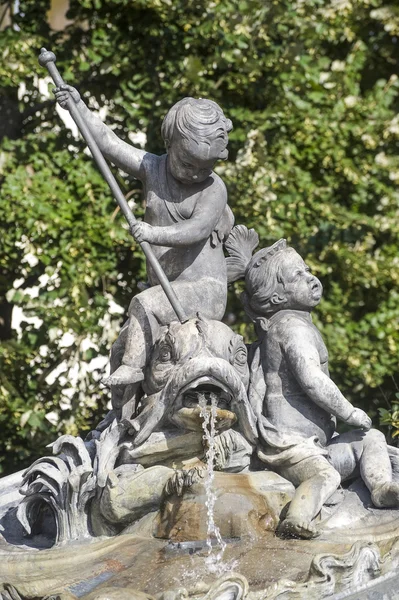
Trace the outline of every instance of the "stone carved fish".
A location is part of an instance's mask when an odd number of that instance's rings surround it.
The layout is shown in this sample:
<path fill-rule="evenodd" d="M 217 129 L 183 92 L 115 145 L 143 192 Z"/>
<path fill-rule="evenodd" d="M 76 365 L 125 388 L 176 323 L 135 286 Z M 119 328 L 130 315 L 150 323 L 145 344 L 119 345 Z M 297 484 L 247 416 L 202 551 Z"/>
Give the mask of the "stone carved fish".
<path fill-rule="evenodd" d="M 141 445 L 158 427 L 172 424 L 184 429 L 194 430 L 200 426 L 198 400 L 198 394 L 208 396 L 213 393 L 217 398 L 217 427 L 219 431 L 231 427 L 237 420 L 237 427 L 250 443 L 255 443 L 257 437 L 256 420 L 248 400 L 247 393 L 249 378 L 247 359 L 247 351 L 242 338 L 222 322 L 203 319 L 199 317 L 183 324 L 175 322 L 161 329 L 160 335 L 154 345 L 146 367 L 144 389 L 146 396 L 142 401 L 141 410 L 130 424 L 130 431 L 135 434 L 134 446 Z"/>

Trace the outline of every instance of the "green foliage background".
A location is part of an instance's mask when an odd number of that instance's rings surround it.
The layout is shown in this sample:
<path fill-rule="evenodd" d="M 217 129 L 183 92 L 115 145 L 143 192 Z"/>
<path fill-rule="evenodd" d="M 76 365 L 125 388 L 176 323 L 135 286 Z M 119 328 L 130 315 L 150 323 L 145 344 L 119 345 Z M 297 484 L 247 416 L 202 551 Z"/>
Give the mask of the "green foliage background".
<path fill-rule="evenodd" d="M 209 97 L 218 102 L 233 122 L 229 161 L 217 167 L 227 186 L 236 221 L 257 229 L 263 246 L 283 236 L 300 251 L 323 283 L 326 295 L 314 316 L 329 346 L 332 376 L 349 399 L 370 412 L 378 426 L 377 407 L 388 410 L 397 390 L 395 380 L 398 364 L 399 114 L 399 10 L 395 3 L 375 0 L 70 0 L 69 25 L 62 31 L 51 31 L 47 20 L 48 0 L 21 0 L 18 13 L 0 34 L 0 138 L 0 211 L 1 233 L 0 280 L 0 471 L 7 473 L 31 463 L 60 432 L 82 433 L 106 411 L 107 393 L 100 388 L 101 366 L 85 371 L 84 365 L 108 352 L 122 318 L 113 302 L 126 308 L 144 274 L 142 256 L 126 230 L 105 185 L 89 157 L 56 113 L 54 101 L 39 91 L 39 80 L 47 74 L 36 63 L 41 45 L 56 51 L 57 63 L 66 81 L 76 86 L 92 108 L 108 107 L 107 121 L 124 140 L 129 132 L 145 131 L 148 151 L 162 153 L 160 122 L 170 106 L 184 96 Z M 252 328 L 245 320 L 237 296 L 239 286 L 231 291 L 229 321 L 251 340 Z M 142 200 L 138 183 L 119 172 L 120 182 L 141 216 Z M 14 307 L 21 307 L 25 316 L 20 333 L 10 327 Z M 62 342 L 64 332 L 72 334 L 67 344 Z"/>

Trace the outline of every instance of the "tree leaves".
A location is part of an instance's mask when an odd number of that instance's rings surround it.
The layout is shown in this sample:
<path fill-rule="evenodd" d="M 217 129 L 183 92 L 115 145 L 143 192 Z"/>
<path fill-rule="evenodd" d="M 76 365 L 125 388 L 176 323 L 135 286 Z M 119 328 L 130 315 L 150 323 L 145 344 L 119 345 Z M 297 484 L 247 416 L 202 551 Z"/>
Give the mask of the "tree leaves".
<path fill-rule="evenodd" d="M 302 253 L 313 270 L 322 280 L 326 294 L 314 317 L 330 349 L 332 376 L 350 400 L 374 414 L 394 398 L 398 358 L 398 318 L 399 128 L 398 121 L 399 93 L 395 6 L 382 0 L 333 3 L 322 0 L 275 0 L 157 1 L 71 0 L 66 29 L 52 32 L 47 21 L 48 1 L 21 2 L 18 14 L 0 36 L 0 108 L 7 117 L 0 126 L 3 137 L 0 153 L 0 214 L 2 245 L 0 260 L 0 332 L 5 331 L 1 346 L 0 405 L 0 464 L 8 472 L 44 453 L 43 446 L 61 434 L 86 430 L 103 413 L 109 397 L 99 386 L 106 358 L 122 318 L 115 305 L 126 309 L 140 279 L 145 278 L 143 257 L 126 230 L 106 186 L 80 141 L 64 126 L 49 95 L 47 74 L 36 62 L 41 45 L 56 51 L 58 67 L 67 82 L 76 85 L 91 108 L 106 108 L 106 122 L 126 141 L 129 132 L 145 134 L 149 151 L 163 152 L 160 128 L 163 117 L 172 104 L 186 95 L 209 97 L 218 102 L 233 121 L 228 161 L 217 167 L 227 186 L 236 221 L 257 229 L 262 247 L 283 236 Z M 254 335 L 235 294 L 243 287 L 237 282 L 230 293 L 229 321 L 250 339 Z M 118 172 L 120 183 L 136 202 L 135 213 L 142 215 L 140 188 L 135 180 Z M 10 325 L 10 305 L 23 319 L 10 338 L 2 319 Z"/>

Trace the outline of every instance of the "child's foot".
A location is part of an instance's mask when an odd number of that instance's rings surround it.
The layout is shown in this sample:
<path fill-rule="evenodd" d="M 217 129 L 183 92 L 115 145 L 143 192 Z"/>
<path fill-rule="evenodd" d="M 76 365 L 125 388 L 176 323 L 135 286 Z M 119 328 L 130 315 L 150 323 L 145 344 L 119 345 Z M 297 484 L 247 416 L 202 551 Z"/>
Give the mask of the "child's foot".
<path fill-rule="evenodd" d="M 371 494 L 371 498 L 374 505 L 380 508 L 399 507 L 399 483 L 395 482 L 388 482 L 374 488 Z"/>
<path fill-rule="evenodd" d="M 119 368 L 106 379 L 102 381 L 108 387 L 120 385 L 126 385 L 139 382 L 144 379 L 144 375 L 141 369 L 134 368 L 127 365 L 122 364 Z"/>
<path fill-rule="evenodd" d="M 310 539 L 318 536 L 320 534 L 315 527 L 311 523 L 294 519 L 292 518 L 288 518 L 281 523 L 278 528 L 278 533 L 284 537 L 298 537 L 306 539 Z"/>

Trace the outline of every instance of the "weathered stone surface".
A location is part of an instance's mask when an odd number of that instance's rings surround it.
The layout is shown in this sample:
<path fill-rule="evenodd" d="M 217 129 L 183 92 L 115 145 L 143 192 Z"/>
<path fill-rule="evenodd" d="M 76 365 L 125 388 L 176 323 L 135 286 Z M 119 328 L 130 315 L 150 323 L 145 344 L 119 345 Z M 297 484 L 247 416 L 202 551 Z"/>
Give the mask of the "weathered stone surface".
<path fill-rule="evenodd" d="M 193 461 L 197 462 L 197 457 L 203 457 L 204 451 L 202 440 L 203 436 L 202 432 L 184 432 L 174 429 L 152 433 L 145 443 L 137 447 L 132 443 L 126 441 L 121 450 L 119 461 L 123 464 L 139 464 L 148 467 L 160 464 L 174 468 L 181 468 Z"/>
<path fill-rule="evenodd" d="M 99 509 L 103 517 L 108 521 L 114 524 L 127 525 L 133 522 L 148 513 L 158 509 L 163 497 L 165 485 L 174 473 L 173 469 L 161 466 L 154 466 L 147 469 L 142 468 L 136 469 L 128 464 L 114 470 L 110 475 L 106 485 L 102 492 L 99 502 Z"/>
<path fill-rule="evenodd" d="M 160 600 L 174 600 L 188 597 L 203 600 L 212 589 L 212 593 L 230 590 L 229 597 L 253 600 L 318 600 L 324 597 L 341 599 L 351 596 L 351 590 L 357 589 L 358 598 L 367 598 L 367 588 L 372 585 L 389 583 L 389 572 L 397 567 L 398 553 L 396 546 L 385 548 L 384 552 L 390 551 L 382 561 L 383 555 L 376 546 L 365 543 L 354 545 L 315 540 L 280 540 L 270 533 L 261 539 L 248 538 L 228 543 L 224 563 L 231 566 L 229 572 L 222 578 L 208 571 L 203 545 L 183 544 L 171 544 L 166 541 L 124 535 L 105 540 L 45 550 L 39 552 L 22 550 L 6 551 L 0 546 L 0 581 L 6 589 L 5 583 L 10 581 L 19 594 L 15 599 L 40 598 L 50 595 L 60 595 L 60 600 L 70 600 L 77 596 L 86 600 L 108 597 L 117 600 L 124 598 L 135 598 L 138 591 L 146 596 L 155 596 Z M 212 598 L 226 598 L 225 595 L 211 595 Z M 11 600 L 8 595 L 3 600 Z"/>
<path fill-rule="evenodd" d="M 281 513 L 294 494 L 293 486 L 276 474 L 270 472 L 232 474 L 216 473 L 214 481 L 213 490 L 216 494 L 216 501 L 213 516 L 223 538 L 262 537 L 267 532 L 275 530 L 279 522 Z M 173 496 L 166 499 L 160 513 L 160 521 L 154 536 L 177 541 L 207 540 L 207 513 L 205 483 L 201 482 L 187 489 L 181 497 Z"/>

